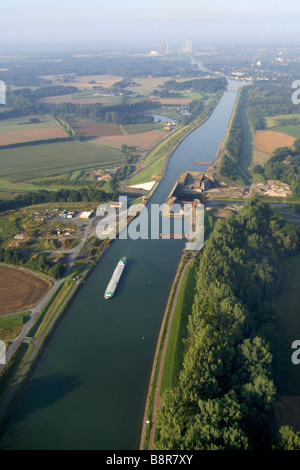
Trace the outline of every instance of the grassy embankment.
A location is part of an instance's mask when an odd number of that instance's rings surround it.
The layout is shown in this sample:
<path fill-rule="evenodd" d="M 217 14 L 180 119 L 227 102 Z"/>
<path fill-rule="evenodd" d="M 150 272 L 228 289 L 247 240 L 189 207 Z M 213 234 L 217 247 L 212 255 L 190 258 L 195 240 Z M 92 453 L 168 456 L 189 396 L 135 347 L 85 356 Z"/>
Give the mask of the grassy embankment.
<path fill-rule="evenodd" d="M 160 180 L 163 176 L 169 158 L 177 147 L 187 136 L 191 132 L 205 122 L 209 118 L 220 99 L 223 93 L 222 91 L 211 96 L 206 105 L 205 109 L 202 114 L 186 126 L 180 126 L 173 131 L 161 142 L 152 149 L 146 156 L 143 161 L 143 168 L 137 171 L 128 181 L 128 185 L 132 185 L 144 183 L 154 180 Z"/>

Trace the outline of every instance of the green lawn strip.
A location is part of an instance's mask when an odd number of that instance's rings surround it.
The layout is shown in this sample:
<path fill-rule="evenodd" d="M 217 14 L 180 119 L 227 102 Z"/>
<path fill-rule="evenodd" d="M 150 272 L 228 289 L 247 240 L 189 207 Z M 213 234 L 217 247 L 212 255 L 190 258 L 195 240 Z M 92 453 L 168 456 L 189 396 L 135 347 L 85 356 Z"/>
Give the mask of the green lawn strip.
<path fill-rule="evenodd" d="M 124 130 L 126 134 L 132 134 L 150 131 L 153 130 L 158 130 L 164 127 L 164 123 L 147 123 L 143 124 L 133 124 L 123 125 L 122 127 Z"/>
<path fill-rule="evenodd" d="M 187 346 L 187 330 L 188 316 L 190 315 L 194 299 L 195 277 L 195 262 L 192 265 L 187 267 L 183 277 L 173 315 L 164 366 L 160 390 L 160 396 L 169 387 L 175 387 L 177 383 L 182 366 L 183 359 Z"/>
<path fill-rule="evenodd" d="M 189 125 L 190 126 L 185 126 L 176 130 L 169 135 L 161 142 L 157 145 L 155 147 L 146 157 L 144 161 L 144 166 L 147 166 L 152 163 L 159 157 L 165 155 L 172 150 L 177 143 L 193 128 Z"/>
<path fill-rule="evenodd" d="M 145 183 L 147 182 L 156 180 L 156 178 L 161 172 L 164 166 L 165 162 L 165 156 L 163 155 L 146 168 L 142 170 L 135 175 L 128 181 L 128 186 L 132 185 Z"/>
<path fill-rule="evenodd" d="M 58 290 L 43 310 L 39 318 L 39 320 L 33 328 L 28 336 L 32 336 L 32 332 L 35 339 L 40 337 L 44 332 L 49 323 L 55 315 L 66 299 L 70 292 L 74 286 L 74 281 L 69 277 L 61 284 Z"/>

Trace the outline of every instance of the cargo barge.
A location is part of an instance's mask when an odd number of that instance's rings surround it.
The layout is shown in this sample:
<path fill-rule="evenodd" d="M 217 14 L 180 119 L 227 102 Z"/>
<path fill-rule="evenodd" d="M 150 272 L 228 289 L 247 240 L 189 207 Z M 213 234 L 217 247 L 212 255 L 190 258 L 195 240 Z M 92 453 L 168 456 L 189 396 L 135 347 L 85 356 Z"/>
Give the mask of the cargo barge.
<path fill-rule="evenodd" d="M 105 298 L 108 299 L 112 298 L 115 294 L 119 281 L 122 275 L 124 269 L 127 263 L 127 262 L 126 258 L 121 258 L 118 263 L 114 271 L 111 279 L 108 285 L 104 295 Z"/>

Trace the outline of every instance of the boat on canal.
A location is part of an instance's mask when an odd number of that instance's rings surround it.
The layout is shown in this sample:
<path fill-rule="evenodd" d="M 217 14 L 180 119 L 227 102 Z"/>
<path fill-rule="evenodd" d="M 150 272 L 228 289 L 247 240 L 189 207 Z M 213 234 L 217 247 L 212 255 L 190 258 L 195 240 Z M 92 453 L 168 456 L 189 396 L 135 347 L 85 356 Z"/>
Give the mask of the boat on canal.
<path fill-rule="evenodd" d="M 122 274 L 127 263 L 127 261 L 125 257 L 124 257 L 119 260 L 107 287 L 104 296 L 106 299 L 110 299 L 114 296 L 118 286 L 120 278 L 121 278 Z"/>

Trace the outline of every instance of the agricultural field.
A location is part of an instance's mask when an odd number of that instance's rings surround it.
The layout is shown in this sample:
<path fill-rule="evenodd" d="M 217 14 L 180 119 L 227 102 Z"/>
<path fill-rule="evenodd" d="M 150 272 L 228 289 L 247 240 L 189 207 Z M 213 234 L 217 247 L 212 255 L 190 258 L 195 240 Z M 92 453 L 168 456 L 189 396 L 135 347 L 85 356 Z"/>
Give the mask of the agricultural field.
<path fill-rule="evenodd" d="M 256 131 L 254 141 L 254 149 L 267 154 L 271 156 L 274 150 L 279 147 L 286 147 L 284 146 L 292 147 L 296 139 L 296 138 L 283 132 L 279 132 L 271 130 L 260 130 Z"/>
<path fill-rule="evenodd" d="M 77 133 L 82 133 L 89 139 L 93 139 L 101 137 L 108 136 L 124 135 L 122 129 L 119 125 L 104 123 L 99 123 L 91 120 L 83 119 L 69 119 L 68 122 L 71 128 Z"/>
<path fill-rule="evenodd" d="M 171 80 L 173 78 L 169 76 L 165 76 L 167 77 L 151 77 L 143 78 L 135 77 L 131 80 L 139 86 L 132 88 L 134 87 L 127 87 L 126 89 L 128 90 L 135 91 L 140 95 L 146 96 L 150 96 L 153 91 L 157 89 L 161 86 L 167 81 Z M 191 80 L 194 78 L 181 78 L 176 80 L 179 82 L 183 82 L 184 81 Z M 200 77 L 195 77 L 198 78 Z"/>
<path fill-rule="evenodd" d="M 296 138 L 300 138 L 300 114 L 294 114 L 290 115 L 280 115 L 269 117 L 267 119 L 267 128 L 275 131 L 284 133 Z"/>
<path fill-rule="evenodd" d="M 109 136 L 99 137 L 93 140 L 94 142 L 106 145 L 120 148 L 124 145 L 136 147 L 137 152 L 143 153 L 149 151 L 153 146 L 161 141 L 161 140 L 167 135 L 157 130 L 153 130 L 151 131 L 134 133 L 134 134 L 123 135 Z"/>
<path fill-rule="evenodd" d="M 300 137 L 300 114 L 294 114 L 292 115 L 281 115 L 266 117 L 266 124 L 267 128 L 266 130 L 256 131 L 252 156 L 251 165 L 254 166 L 258 164 L 264 165 L 270 158 L 275 148 L 286 146 L 292 147 L 295 140 Z"/>
<path fill-rule="evenodd" d="M 34 141 L 48 139 L 68 137 L 68 135 L 56 120 L 51 115 L 40 115 L 36 116 L 30 116 L 0 121 L 0 145 L 7 145 L 17 143 Z M 32 122 L 37 120 L 40 122 Z"/>
<path fill-rule="evenodd" d="M 151 149 L 153 145 L 161 141 L 165 137 L 165 133 L 161 131 L 164 125 L 160 123 L 154 123 L 136 124 L 121 126 L 113 124 L 101 123 L 86 119 L 77 119 L 68 119 L 68 123 L 73 130 L 78 133 L 83 133 L 88 139 L 94 143 L 100 144 L 121 149 L 122 145 L 126 145 L 129 147 L 136 147 L 137 152 L 144 153 Z"/>
<path fill-rule="evenodd" d="M 91 89 L 95 86 L 101 86 L 104 88 L 108 88 L 112 86 L 117 82 L 124 78 L 120 76 L 112 75 L 106 74 L 108 75 L 95 75 L 79 76 L 73 79 L 70 78 L 68 81 L 65 81 L 65 78 L 58 75 L 56 76 L 48 76 L 43 78 L 48 80 L 52 80 L 52 85 L 57 85 L 76 86 L 77 88 L 82 90 Z"/>
<path fill-rule="evenodd" d="M 50 281 L 36 275 L 11 267 L 0 265 L 0 295 L 1 299 L 0 310 L 0 315 L 8 314 L 8 313 L 26 310 L 32 307 L 43 297 L 50 287 L 51 285 Z"/>
<path fill-rule="evenodd" d="M 86 142 L 71 141 L 14 148 L 4 149 L 0 150 L 0 180 L 6 180 L 10 182 L 20 182 L 37 178 L 57 175 L 68 172 L 83 169 L 107 167 L 125 162 L 125 156 L 120 150 L 102 145 L 96 145 Z"/>
<path fill-rule="evenodd" d="M 125 134 L 132 134 L 149 131 L 152 130 L 158 130 L 163 129 L 164 125 L 164 123 L 147 123 L 143 124 L 135 124 L 123 125 L 122 128 Z"/>
<path fill-rule="evenodd" d="M 95 91 L 91 91 L 87 92 L 84 91 L 80 93 L 75 93 L 63 95 L 53 96 L 42 98 L 37 101 L 41 103 L 56 104 L 66 103 L 81 104 L 87 104 L 100 103 L 106 105 L 118 104 L 122 101 L 120 96 L 108 96 Z"/>

